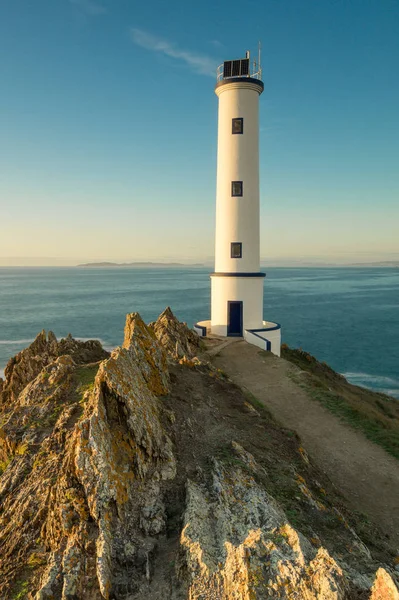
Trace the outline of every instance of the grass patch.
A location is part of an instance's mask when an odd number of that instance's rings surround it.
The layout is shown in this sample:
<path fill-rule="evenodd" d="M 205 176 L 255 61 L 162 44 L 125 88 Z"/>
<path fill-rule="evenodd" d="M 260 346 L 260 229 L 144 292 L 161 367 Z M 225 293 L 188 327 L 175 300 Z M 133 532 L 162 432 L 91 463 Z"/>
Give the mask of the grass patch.
<path fill-rule="evenodd" d="M 269 351 L 263 350 L 259 350 L 257 354 L 265 358 L 272 358 L 275 356 Z"/>
<path fill-rule="evenodd" d="M 99 363 L 95 363 L 97 364 L 86 365 L 78 367 L 75 372 L 75 377 L 77 382 L 76 391 L 79 401 L 83 401 L 83 398 L 86 392 L 94 389 L 94 384 L 95 378 L 99 368 Z"/>
<path fill-rule="evenodd" d="M 296 372 L 289 375 L 294 382 L 307 392 L 310 397 L 320 403 L 344 422 L 363 433 L 369 440 L 377 444 L 397 459 L 399 459 L 399 402 L 383 394 L 352 385 L 346 381 L 344 377 L 334 371 L 325 363 L 320 363 L 312 356 L 302 350 L 294 350 L 284 346 L 282 356 L 300 368 L 302 372 Z"/>
<path fill-rule="evenodd" d="M 51 394 L 45 400 L 39 407 L 45 407 L 45 413 L 38 413 L 37 409 L 32 410 L 30 416 L 29 420 L 25 425 L 25 429 L 31 427 L 35 429 L 52 429 L 66 407 L 76 404 L 80 405 L 80 413 L 83 410 L 84 398 L 86 392 L 94 388 L 94 382 L 100 362 L 79 366 L 75 369 L 71 378 L 69 376 L 62 381 L 60 385 L 51 390 Z M 22 443 L 17 447 L 16 454 L 24 454 L 30 450 L 26 444 Z M 35 459 L 34 469 L 37 466 Z M 79 413 L 79 409 L 75 414 L 75 416 Z"/>
<path fill-rule="evenodd" d="M 77 403 L 81 405 L 84 403 L 84 397 L 86 392 L 94 389 L 94 381 L 99 368 L 99 363 L 84 365 L 77 367 L 74 373 L 73 384 L 71 391 L 66 403 L 55 404 L 51 413 L 48 414 L 44 422 L 44 426 L 53 426 L 56 421 L 65 407 L 66 404 Z"/>
<path fill-rule="evenodd" d="M 317 400 L 330 411 L 354 428 L 362 431 L 368 439 L 384 448 L 389 453 L 399 460 L 399 421 L 391 426 L 383 420 L 372 416 L 366 413 L 367 406 L 360 408 L 352 407 L 344 397 L 332 392 L 319 391 L 305 385 L 312 398 Z"/>
<path fill-rule="evenodd" d="M 261 417 L 265 418 L 269 421 L 276 422 L 272 414 L 269 410 L 257 397 L 252 394 L 249 390 L 242 388 L 242 391 L 248 403 L 260 413 Z"/>
<path fill-rule="evenodd" d="M 238 458 L 231 445 L 230 444 L 221 447 L 216 453 L 216 456 L 220 462 L 222 462 L 225 466 L 232 467 L 237 467 L 242 469 L 248 471 L 248 467 L 245 462 Z"/>
<path fill-rule="evenodd" d="M 245 390 L 243 390 L 245 396 L 247 400 L 255 409 L 260 410 L 266 410 L 264 404 L 249 391 Z"/>

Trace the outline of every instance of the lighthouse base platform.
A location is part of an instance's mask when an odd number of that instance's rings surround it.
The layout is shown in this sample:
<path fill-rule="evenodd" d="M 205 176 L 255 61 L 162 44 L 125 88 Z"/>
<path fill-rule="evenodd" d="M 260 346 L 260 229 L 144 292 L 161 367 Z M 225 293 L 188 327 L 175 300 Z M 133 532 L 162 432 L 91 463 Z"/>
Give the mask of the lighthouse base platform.
<path fill-rule="evenodd" d="M 263 350 L 270 351 L 277 356 L 281 356 L 281 326 L 277 323 L 269 321 L 263 321 L 263 327 L 254 329 L 244 329 L 242 338 L 249 343 L 258 347 Z M 226 331 L 215 331 L 211 330 L 211 320 L 204 320 L 196 323 L 193 328 L 196 333 L 201 337 L 216 335 L 227 338 Z"/>

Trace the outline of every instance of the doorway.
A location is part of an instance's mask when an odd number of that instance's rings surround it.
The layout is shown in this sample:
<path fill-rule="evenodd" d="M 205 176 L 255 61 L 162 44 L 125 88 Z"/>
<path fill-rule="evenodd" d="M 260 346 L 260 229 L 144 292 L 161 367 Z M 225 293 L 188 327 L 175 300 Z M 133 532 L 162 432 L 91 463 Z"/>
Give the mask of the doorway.
<path fill-rule="evenodd" d="M 243 333 L 243 301 L 228 301 L 228 317 L 227 332 L 227 336 L 237 336 L 242 337 Z"/>

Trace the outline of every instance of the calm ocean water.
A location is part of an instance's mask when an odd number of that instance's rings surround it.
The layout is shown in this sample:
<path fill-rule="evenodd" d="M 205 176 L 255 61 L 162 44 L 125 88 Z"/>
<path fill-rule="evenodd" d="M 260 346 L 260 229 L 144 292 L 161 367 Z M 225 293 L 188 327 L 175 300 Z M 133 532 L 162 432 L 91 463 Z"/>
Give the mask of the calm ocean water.
<path fill-rule="evenodd" d="M 74 337 L 100 339 L 106 348 L 121 344 L 126 313 L 138 311 L 146 322 L 153 320 L 169 304 L 177 317 L 191 325 L 197 320 L 210 318 L 210 289 L 209 270 L 196 268 L 162 269 L 0 268 L 0 370 L 4 368 L 8 359 L 30 343 L 41 329 L 52 330 L 59 338 L 71 332 Z M 283 341 L 294 347 L 301 347 L 330 365 L 354 383 L 375 389 L 399 397 L 399 269 L 367 268 L 269 268 L 265 282 L 264 317 L 282 323 Z"/>

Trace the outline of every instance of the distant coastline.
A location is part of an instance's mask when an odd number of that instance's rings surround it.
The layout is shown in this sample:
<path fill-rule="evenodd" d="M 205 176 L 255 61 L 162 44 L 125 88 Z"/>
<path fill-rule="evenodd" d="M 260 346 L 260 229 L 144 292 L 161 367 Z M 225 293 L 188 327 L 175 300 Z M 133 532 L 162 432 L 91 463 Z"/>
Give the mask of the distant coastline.
<path fill-rule="evenodd" d="M 82 268 L 103 268 L 107 267 L 112 268 L 116 267 L 127 268 L 142 268 L 177 267 L 203 267 L 206 265 L 198 263 L 192 264 L 187 264 L 175 262 L 166 263 L 156 262 L 136 262 L 124 263 L 102 262 L 95 262 L 93 263 L 85 263 L 77 265 L 77 267 Z"/>
<path fill-rule="evenodd" d="M 359 267 L 382 267 L 395 268 L 399 268 L 399 261 L 379 261 L 381 262 L 360 263 L 354 263 L 348 266 Z"/>
<path fill-rule="evenodd" d="M 76 265 L 79 268 L 172 268 L 176 267 L 181 268 L 199 268 L 210 267 L 210 264 L 200 263 L 193 263 L 191 264 L 175 262 L 152 262 L 148 261 L 140 262 L 118 263 L 114 262 L 104 261 L 102 262 L 84 263 Z M 330 263 L 317 263 L 313 262 L 293 263 L 284 263 L 264 264 L 261 268 L 351 268 L 399 268 L 399 261 L 381 261 L 379 262 L 357 263 L 338 264 Z"/>
<path fill-rule="evenodd" d="M 20 259 L 18 264 L 9 263 L 4 265 L 5 259 L 0 258 L 0 269 L 7 268 L 21 268 L 25 269 L 32 268 L 105 268 L 206 268 L 213 269 L 214 265 L 213 261 L 209 259 L 204 260 L 204 262 L 193 263 L 150 261 L 133 261 L 125 262 L 97 261 L 81 263 L 72 262 L 61 264 L 51 264 L 51 262 L 40 264 L 29 264 L 29 260 Z M 372 268 L 399 269 L 399 260 L 343 263 L 325 262 L 306 260 L 271 260 L 264 257 L 261 261 L 261 269 L 280 268 L 286 268 L 290 269 L 301 268 L 334 269 L 357 268 Z"/>

